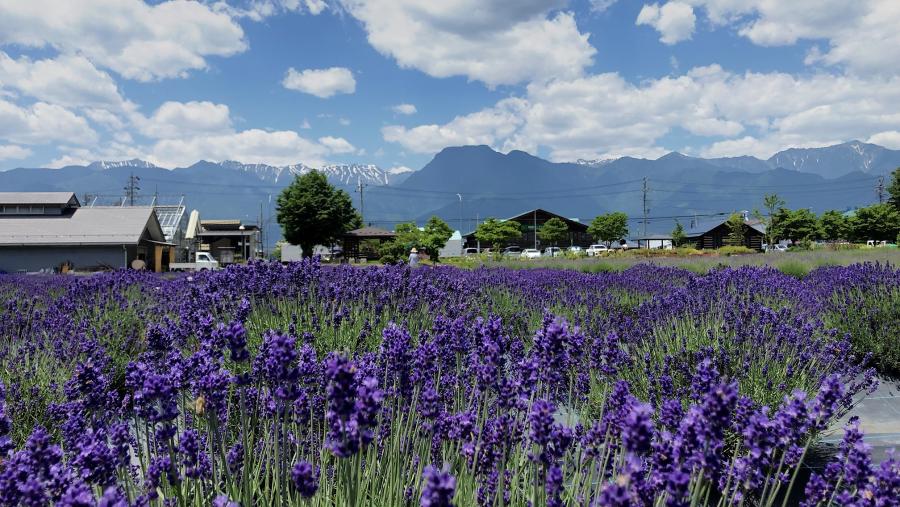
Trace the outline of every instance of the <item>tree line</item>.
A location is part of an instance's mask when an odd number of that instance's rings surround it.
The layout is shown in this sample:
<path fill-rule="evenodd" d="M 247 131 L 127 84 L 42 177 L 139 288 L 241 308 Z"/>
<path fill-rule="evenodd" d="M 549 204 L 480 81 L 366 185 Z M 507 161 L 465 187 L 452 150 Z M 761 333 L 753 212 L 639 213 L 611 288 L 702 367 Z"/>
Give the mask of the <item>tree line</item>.
<path fill-rule="evenodd" d="M 763 211 L 754 211 L 755 218 L 766 225 L 766 240 L 770 244 L 783 240 L 798 242 L 818 240 L 833 241 L 900 241 L 900 168 L 893 171 L 886 202 L 856 209 L 849 213 L 831 209 L 818 216 L 809 209 L 788 209 L 785 201 L 775 194 L 763 196 Z M 305 256 L 310 256 L 316 244 L 332 244 L 346 232 L 362 226 L 362 219 L 346 192 L 331 185 L 323 173 L 312 171 L 298 177 L 282 191 L 277 200 L 277 219 L 288 242 L 301 246 Z M 433 215 L 421 230 L 412 222 L 397 225 L 395 239 L 378 247 L 382 258 L 389 261 L 402 260 L 411 248 L 422 248 L 434 261 L 454 231 L 439 217 Z M 474 237 L 496 251 L 522 236 L 521 223 L 489 218 L 477 226 Z M 612 212 L 594 217 L 587 229 L 590 236 L 608 246 L 628 236 L 628 216 L 622 212 Z M 554 217 L 544 223 L 536 232 L 542 243 L 556 247 L 568 238 L 569 228 L 565 221 Z M 734 214 L 727 220 L 735 240 L 739 243 L 745 226 L 742 215 Z M 676 247 L 685 243 L 685 231 L 681 224 L 677 223 L 671 235 Z"/>

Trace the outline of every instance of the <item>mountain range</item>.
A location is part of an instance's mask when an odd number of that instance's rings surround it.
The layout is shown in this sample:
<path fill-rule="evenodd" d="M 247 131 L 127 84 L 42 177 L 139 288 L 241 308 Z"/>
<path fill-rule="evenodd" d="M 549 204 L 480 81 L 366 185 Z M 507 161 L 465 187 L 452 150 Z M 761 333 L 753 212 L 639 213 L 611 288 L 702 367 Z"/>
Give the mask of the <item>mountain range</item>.
<path fill-rule="evenodd" d="M 139 202 L 148 203 L 153 195 L 160 195 L 159 202 L 175 202 L 183 196 L 188 209 L 198 209 L 204 218 L 236 218 L 255 223 L 262 213 L 270 245 L 281 235 L 273 214 L 277 195 L 295 176 L 314 170 L 323 171 L 333 184 L 347 191 L 362 210 L 366 223 L 390 229 L 401 220 L 422 222 L 435 213 L 455 228 L 469 232 L 481 218 L 512 216 L 538 207 L 584 221 L 607 211 L 624 211 L 631 217 L 630 228 L 633 235 L 644 231 L 643 216 L 646 201 L 648 233 L 670 231 L 676 219 L 687 225 L 689 221 L 723 213 L 761 208 L 763 194 L 778 193 L 792 209 L 807 207 L 817 212 L 862 206 L 877 202 L 877 180 L 900 166 L 900 151 L 856 141 L 820 148 L 793 148 L 777 153 L 765 161 L 751 156 L 703 159 L 673 152 L 654 160 L 627 157 L 606 160 L 554 163 L 518 150 L 503 154 L 485 146 L 446 147 L 419 171 L 385 170 L 370 164 L 339 164 L 313 167 L 300 163 L 287 166 L 201 161 L 187 167 L 167 169 L 142 160 L 100 162 L 57 169 L 21 168 L 0 172 L 0 191 L 75 191 L 82 200 L 105 205 L 121 201 L 129 176 L 139 176 Z"/>

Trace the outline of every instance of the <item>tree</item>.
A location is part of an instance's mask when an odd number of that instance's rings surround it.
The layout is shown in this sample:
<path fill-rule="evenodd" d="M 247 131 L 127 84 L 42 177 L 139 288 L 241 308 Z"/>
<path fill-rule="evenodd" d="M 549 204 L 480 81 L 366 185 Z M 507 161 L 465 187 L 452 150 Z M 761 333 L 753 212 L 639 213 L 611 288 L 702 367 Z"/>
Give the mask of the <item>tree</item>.
<path fill-rule="evenodd" d="M 618 241 L 628 235 L 628 229 L 627 222 L 628 218 L 626 214 L 622 212 L 613 212 L 595 217 L 588 228 L 588 233 L 598 241 L 605 242 L 608 248 L 613 241 Z"/>
<path fill-rule="evenodd" d="M 891 182 L 887 189 L 890 196 L 888 202 L 894 206 L 894 208 L 900 211 L 900 166 L 892 172 Z"/>
<path fill-rule="evenodd" d="M 728 219 L 726 223 L 729 232 L 726 240 L 727 244 L 731 246 L 742 246 L 744 243 L 744 235 L 746 226 L 743 215 L 734 212 Z"/>
<path fill-rule="evenodd" d="M 819 219 L 819 229 L 822 239 L 830 241 L 835 241 L 849 238 L 849 221 L 840 211 L 830 210 L 823 213 Z"/>
<path fill-rule="evenodd" d="M 683 245 L 686 240 L 686 237 L 683 226 L 676 219 L 676 223 L 675 227 L 671 233 L 672 241 L 674 247 L 679 247 Z"/>
<path fill-rule="evenodd" d="M 559 242 L 563 241 L 568 237 L 569 233 L 568 225 L 561 219 L 557 217 L 553 217 L 543 224 L 538 231 L 538 235 L 540 240 L 551 245 L 556 246 Z"/>
<path fill-rule="evenodd" d="M 850 225 L 854 239 L 861 241 L 873 240 L 878 241 L 890 241 L 896 238 L 900 230 L 900 212 L 889 204 L 885 203 L 873 205 L 865 208 L 857 209 L 854 217 L 850 219 Z"/>
<path fill-rule="evenodd" d="M 406 259 L 409 253 L 412 248 L 421 246 L 423 243 L 423 232 L 412 222 L 398 224 L 395 228 L 395 238 L 390 241 L 382 243 L 378 249 L 378 253 L 382 262 L 387 263 L 394 263 Z"/>
<path fill-rule="evenodd" d="M 777 194 L 764 194 L 763 205 L 766 211 L 766 215 L 764 216 L 757 211 L 754 211 L 754 215 L 764 223 L 766 227 L 766 241 L 770 246 L 774 241 L 776 239 L 773 234 L 775 230 L 775 218 L 777 211 L 785 206 L 786 202 L 777 195 Z"/>
<path fill-rule="evenodd" d="M 453 229 L 445 222 L 437 216 L 432 216 L 425 225 L 421 241 L 423 247 L 431 260 L 435 262 L 439 262 L 439 253 L 453 234 Z"/>
<path fill-rule="evenodd" d="M 819 221 L 815 214 L 808 209 L 789 210 L 785 208 L 780 208 L 773 217 L 773 229 L 772 234 L 775 239 L 789 239 L 795 242 L 815 239 L 820 236 L 819 225 Z"/>
<path fill-rule="evenodd" d="M 494 218 L 489 218 L 477 226 L 475 233 L 475 237 L 480 241 L 491 245 L 495 253 L 499 253 L 499 251 L 505 243 L 520 237 L 522 234 L 520 224 L 514 221 L 501 221 Z"/>
<path fill-rule="evenodd" d="M 351 198 L 345 191 L 336 188 L 329 184 L 325 175 L 318 171 L 312 171 L 296 178 L 292 183 L 282 191 L 277 200 L 277 220 L 283 230 L 284 238 L 290 243 L 300 245 L 304 256 L 311 257 L 315 244 L 330 244 L 346 232 L 361 226 L 361 218 L 353 206 Z"/>

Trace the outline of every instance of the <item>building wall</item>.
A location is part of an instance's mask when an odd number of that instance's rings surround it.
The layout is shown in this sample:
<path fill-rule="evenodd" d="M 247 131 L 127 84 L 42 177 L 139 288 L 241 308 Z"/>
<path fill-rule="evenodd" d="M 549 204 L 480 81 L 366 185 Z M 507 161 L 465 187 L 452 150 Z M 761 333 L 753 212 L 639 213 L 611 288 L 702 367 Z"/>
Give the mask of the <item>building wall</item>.
<path fill-rule="evenodd" d="M 447 241 L 444 247 L 439 250 L 438 254 L 440 258 L 459 257 L 462 255 L 463 245 L 462 239 L 451 239 Z"/>
<path fill-rule="evenodd" d="M 69 247 L 45 246 L 10 247 L 0 246 L 0 270 L 10 273 L 21 272 L 36 272 L 46 269 L 52 270 L 60 267 L 62 263 L 69 262 L 78 270 L 107 266 L 115 268 L 121 268 L 127 266 L 126 252 L 121 245 L 116 246 L 73 246 Z"/>
<path fill-rule="evenodd" d="M 713 249 L 728 245 L 728 237 L 730 232 L 726 224 L 722 224 L 700 236 L 689 240 L 695 242 L 695 247 L 699 249 Z M 749 227 L 745 227 L 744 236 L 742 245 L 752 249 L 759 250 L 763 241 L 763 236 L 757 231 Z"/>

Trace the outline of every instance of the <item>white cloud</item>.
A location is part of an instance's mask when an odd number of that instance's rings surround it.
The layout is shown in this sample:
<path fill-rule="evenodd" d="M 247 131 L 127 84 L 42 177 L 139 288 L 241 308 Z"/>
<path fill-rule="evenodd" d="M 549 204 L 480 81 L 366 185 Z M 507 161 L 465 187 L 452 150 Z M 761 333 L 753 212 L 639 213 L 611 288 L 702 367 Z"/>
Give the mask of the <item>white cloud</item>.
<path fill-rule="evenodd" d="M 666 44 L 671 45 L 681 41 L 690 39 L 694 31 L 696 18 L 691 5 L 678 1 L 669 1 L 663 5 L 655 4 L 645 4 L 641 10 L 636 20 L 636 25 L 650 25 L 661 34 L 660 41 Z"/>
<path fill-rule="evenodd" d="M 120 111 L 133 109 L 134 105 L 129 103 L 122 97 L 114 80 L 105 72 L 99 70 L 85 57 L 77 55 L 61 55 L 56 58 L 33 61 L 24 56 L 14 60 L 0 50 L 0 86 L 15 90 L 39 100 L 67 107 L 97 107 Z"/>
<path fill-rule="evenodd" d="M 281 83 L 285 88 L 311 94 L 320 98 L 327 98 L 337 94 L 351 94 L 355 92 L 356 82 L 351 71 L 342 67 L 333 67 L 325 69 L 309 69 L 298 71 L 290 67 Z"/>
<path fill-rule="evenodd" d="M 880 145 L 890 149 L 900 150 L 900 131 L 894 130 L 880 132 L 871 136 L 867 140 L 867 142 Z"/>
<path fill-rule="evenodd" d="M 59 141 L 77 144 L 88 144 L 96 142 L 97 135 L 84 118 L 79 116 L 67 109 L 57 105 L 39 102 L 27 107 L 22 107 L 7 101 L 0 99 L 0 139 L 13 143 L 30 144 L 44 144 L 55 141 Z"/>
<path fill-rule="evenodd" d="M 52 168 L 58 168 L 71 165 L 86 165 L 99 160 L 115 160 L 146 159 L 150 158 L 143 148 L 134 146 L 132 143 L 124 143 L 114 142 L 100 146 L 75 148 L 64 146 L 62 148 L 63 154 L 50 162 L 46 166 Z"/>
<path fill-rule="evenodd" d="M 219 12 L 202 3 L 170 0 L 151 5 L 139 0 L 80 0 L 76 2 L 62 2 L 51 0 L 0 0 L 0 44 L 18 44 L 31 47 L 52 47 L 67 55 L 82 55 L 99 65 L 110 69 L 127 78 L 143 81 L 184 76 L 189 70 L 204 69 L 210 56 L 228 56 L 244 51 L 247 47 L 242 29 L 227 13 Z"/>
<path fill-rule="evenodd" d="M 397 114 L 407 115 L 411 115 L 417 113 L 417 109 L 415 105 L 406 103 L 402 103 L 392 107 L 392 111 Z"/>
<path fill-rule="evenodd" d="M 340 137 L 326 136 L 318 138 L 319 143 L 329 149 L 330 152 L 337 154 L 352 153 L 356 151 L 355 147 L 345 139 Z"/>
<path fill-rule="evenodd" d="M 445 0 L 438 2 L 424 2 L 420 0 L 341 0 L 343 7 L 363 24 L 370 44 L 381 53 L 394 58 L 401 67 L 418 69 L 434 77 L 464 76 L 493 86 L 554 77 L 570 77 L 578 75 L 590 64 L 596 51 L 588 42 L 588 34 L 579 33 L 573 13 L 553 12 L 567 3 L 563 0 L 523 0 L 512 2 L 505 0 Z"/>
<path fill-rule="evenodd" d="M 168 101 L 161 105 L 151 117 L 142 122 L 140 129 L 143 134 L 155 138 L 180 138 L 198 135 L 220 133 L 226 133 L 231 131 L 231 121 L 228 106 L 205 101 L 200 102 L 194 101 L 185 103 Z"/>
<path fill-rule="evenodd" d="M 212 8 L 218 12 L 223 12 L 232 17 L 239 18 L 247 18 L 254 21 L 262 21 L 266 18 L 285 12 L 299 12 L 317 15 L 324 11 L 329 6 L 324 0 L 252 0 L 247 6 L 241 7 L 230 5 L 224 1 L 220 1 L 212 4 Z"/>
<path fill-rule="evenodd" d="M 311 165 L 324 164 L 327 156 L 331 151 L 327 146 L 304 138 L 294 131 L 266 131 L 258 129 L 252 129 L 235 133 L 212 135 L 203 135 L 182 139 L 165 139 L 158 142 L 149 149 L 148 159 L 159 165 L 166 167 L 186 166 L 202 159 L 217 161 L 230 159 L 274 165 L 287 165 L 302 162 Z"/>
<path fill-rule="evenodd" d="M 401 165 L 397 165 L 390 168 L 386 171 L 389 174 L 402 174 L 407 173 L 414 172 L 414 169 Z"/>
<path fill-rule="evenodd" d="M 0 161 L 5 160 L 13 160 L 26 158 L 32 155 L 32 151 L 27 148 L 15 145 L 0 145 Z"/>
<path fill-rule="evenodd" d="M 695 68 L 680 76 L 669 76 L 636 84 L 629 83 L 616 73 L 610 73 L 528 85 L 526 97 L 504 100 L 492 107 L 457 117 L 445 124 L 427 124 L 409 128 L 395 125 L 382 128 L 383 139 L 399 144 L 409 151 L 432 154 L 447 146 L 469 144 L 487 144 L 504 151 L 515 148 L 533 152 L 546 147 L 552 160 L 569 160 L 627 155 L 656 156 L 666 151 L 657 144 L 676 127 L 710 140 L 697 151 L 709 156 L 752 154 L 765 157 L 785 147 L 822 145 L 883 134 L 877 139 L 892 140 L 891 133 L 900 123 L 900 77 L 863 79 L 851 76 L 817 75 L 802 78 L 782 73 L 730 73 L 717 66 Z"/>
<path fill-rule="evenodd" d="M 591 11 L 600 13 L 604 12 L 617 2 L 617 0 L 590 0 Z"/>
<path fill-rule="evenodd" d="M 522 108 L 527 104 L 520 99 L 510 98 L 503 100 L 493 107 L 471 114 L 457 117 L 445 125 L 428 124 L 409 129 L 398 125 L 385 126 L 381 131 L 386 141 L 399 143 L 407 150 L 418 153 L 434 153 L 447 146 L 487 144 L 494 146 L 500 141 L 511 136 L 522 123 Z"/>
<path fill-rule="evenodd" d="M 900 47 L 900 32 L 896 28 L 900 23 L 900 3 L 895 0 L 860 0 L 851 2 L 838 0 L 682 0 L 705 9 L 711 21 L 716 24 L 730 26 L 756 44 L 765 46 L 790 45 L 801 39 L 812 40 L 828 40 L 828 49 L 823 52 L 816 47 L 807 58 L 807 64 L 820 63 L 843 66 L 861 75 L 874 73 L 883 75 L 896 74 L 900 69 L 900 59 L 896 58 L 896 48 Z"/>

